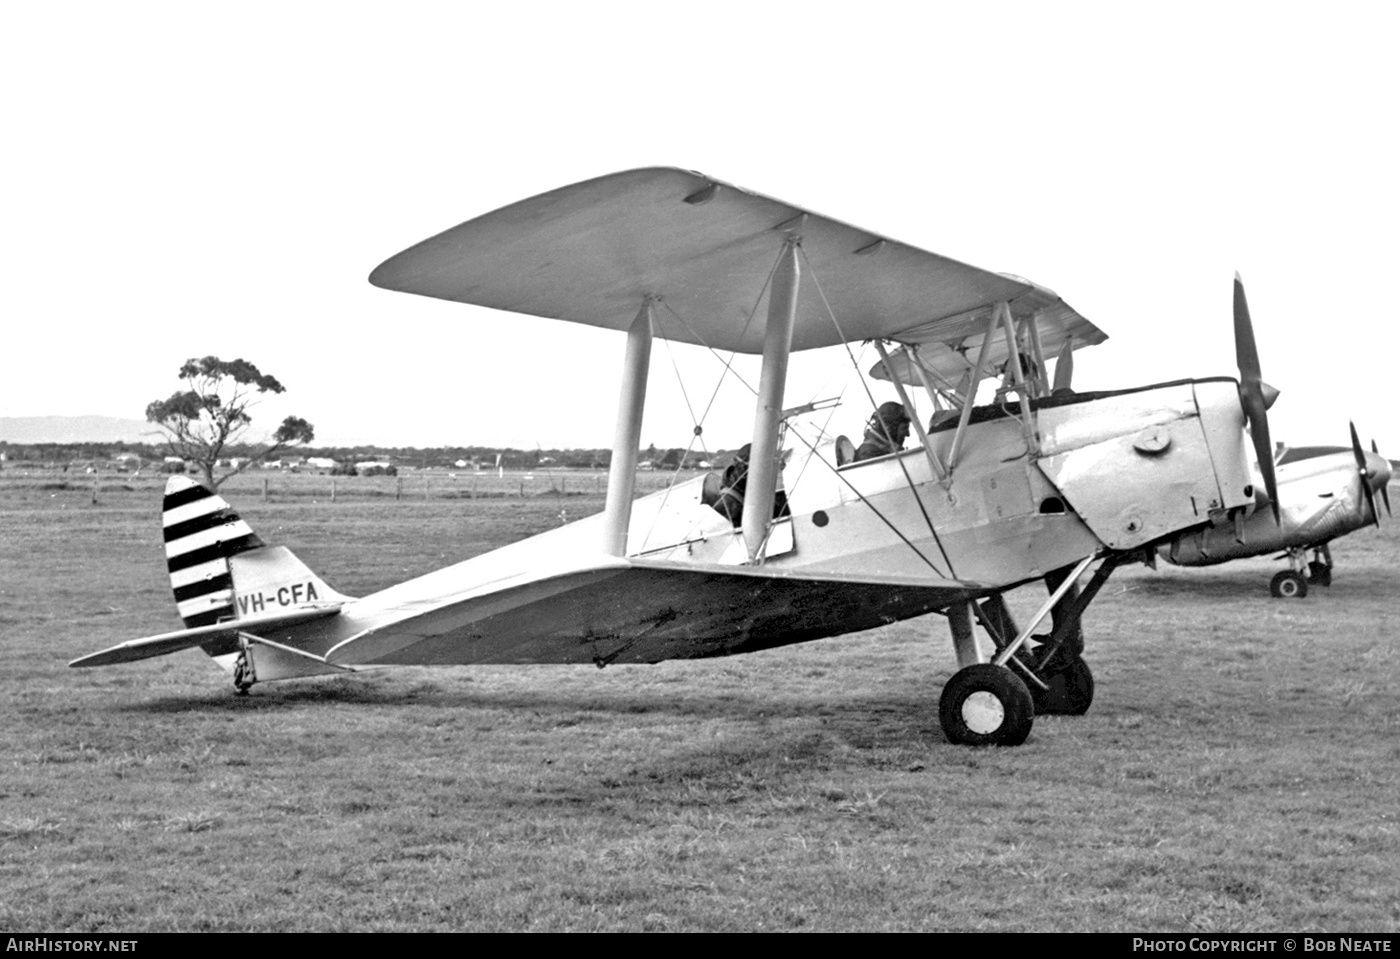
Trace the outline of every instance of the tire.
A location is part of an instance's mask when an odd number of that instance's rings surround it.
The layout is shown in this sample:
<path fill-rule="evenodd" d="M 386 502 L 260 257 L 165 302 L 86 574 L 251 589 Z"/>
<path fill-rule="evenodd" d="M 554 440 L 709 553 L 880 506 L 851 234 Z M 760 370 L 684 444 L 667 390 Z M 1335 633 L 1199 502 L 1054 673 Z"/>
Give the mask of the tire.
<path fill-rule="evenodd" d="M 956 745 L 981 746 L 1014 746 L 1022 744 L 1029 735 L 1034 721 L 1035 709 L 1031 695 L 1025 684 L 1007 668 L 988 664 L 974 664 L 955 673 L 945 686 L 941 695 L 939 709 L 940 724 L 948 741 Z"/>
<path fill-rule="evenodd" d="M 1277 598 L 1306 598 L 1309 586 L 1303 576 L 1291 570 L 1285 570 L 1275 575 L 1271 581 L 1270 588 L 1271 595 Z"/>
<path fill-rule="evenodd" d="M 1063 668 L 1040 678 L 1049 686 L 1049 690 L 1041 690 L 1037 687 L 1031 688 L 1035 711 L 1039 715 L 1084 715 L 1088 710 L 1094 697 L 1094 681 L 1089 666 L 1082 658 L 1076 657 Z"/>
<path fill-rule="evenodd" d="M 247 650 L 239 653 L 234 665 L 233 676 L 233 681 L 237 695 L 243 696 L 247 695 L 249 690 L 257 681 L 254 665 Z"/>
<path fill-rule="evenodd" d="M 1331 583 L 1331 568 L 1325 563 L 1315 561 L 1308 564 L 1308 580 L 1310 584 L 1323 587 L 1330 587 Z"/>

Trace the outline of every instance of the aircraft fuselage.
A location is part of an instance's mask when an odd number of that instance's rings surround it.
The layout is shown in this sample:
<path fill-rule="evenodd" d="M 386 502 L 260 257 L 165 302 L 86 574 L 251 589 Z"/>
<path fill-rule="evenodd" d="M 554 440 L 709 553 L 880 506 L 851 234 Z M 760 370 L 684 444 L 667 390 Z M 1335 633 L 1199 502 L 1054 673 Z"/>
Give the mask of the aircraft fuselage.
<path fill-rule="evenodd" d="M 1254 503 L 1237 386 L 1231 379 L 1208 379 L 1038 401 L 1026 418 L 1014 407 L 976 410 L 958 460 L 948 464 L 954 429 L 934 430 L 923 446 L 863 462 L 837 465 L 835 442 L 805 445 L 797 426 L 787 431 L 782 478 L 789 515 L 772 523 L 751 589 L 721 571 L 754 574 L 742 531 L 703 501 L 703 476 L 632 502 L 625 556 L 587 566 L 602 554 L 604 515 L 595 515 L 345 604 L 338 615 L 270 632 L 269 638 L 320 657 L 354 638 L 356 664 L 456 664 L 543 661 L 641 662 L 722 655 L 835 635 L 936 611 L 969 594 L 986 595 L 1037 579 L 1101 552 L 1130 550 Z M 714 587 L 695 585 L 688 602 L 661 572 L 650 589 L 623 582 L 629 560 L 708 568 Z M 314 660 L 264 648 L 257 654 L 260 679 L 324 672 Z M 236 582 L 250 557 L 232 559 Z M 837 584 L 802 583 L 803 577 L 826 577 Z M 929 453 L 946 468 L 940 480 Z M 628 602 L 605 600 L 622 589 Z M 416 614 L 408 630 L 393 625 Z"/>

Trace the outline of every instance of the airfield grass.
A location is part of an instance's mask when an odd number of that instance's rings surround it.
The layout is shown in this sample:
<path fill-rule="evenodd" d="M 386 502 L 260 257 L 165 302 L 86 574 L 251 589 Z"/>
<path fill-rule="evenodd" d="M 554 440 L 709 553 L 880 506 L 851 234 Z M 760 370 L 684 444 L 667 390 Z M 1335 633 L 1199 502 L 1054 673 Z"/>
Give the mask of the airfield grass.
<path fill-rule="evenodd" d="M 1400 627 L 1400 523 L 1336 543 L 1335 584 L 1300 601 L 1271 600 L 1266 583 L 1278 566 L 1261 559 L 1205 570 L 1127 568 L 1113 578 L 1085 621 L 1098 698 L 1086 717 L 1041 717 L 1023 748 L 976 750 L 948 745 L 937 726 L 937 693 L 955 668 L 944 620 L 933 616 L 853 635 L 738 658 L 652 666 L 407 669 L 261 685 L 236 698 L 226 675 L 196 650 L 112 669 L 68 670 L 68 659 L 135 637 L 178 627 L 160 550 L 158 492 L 140 489 L 38 491 L 22 484 L 0 488 L 3 773 L 0 777 L 0 928 L 19 931 L 306 930 L 853 930 L 1400 931 Z M 290 546 L 335 587 L 358 595 L 558 524 L 560 498 L 263 502 L 231 498 L 264 538 Z M 567 499 L 569 519 L 600 508 L 598 497 Z M 1012 605 L 1024 616 L 1041 598 L 1028 589 Z"/>

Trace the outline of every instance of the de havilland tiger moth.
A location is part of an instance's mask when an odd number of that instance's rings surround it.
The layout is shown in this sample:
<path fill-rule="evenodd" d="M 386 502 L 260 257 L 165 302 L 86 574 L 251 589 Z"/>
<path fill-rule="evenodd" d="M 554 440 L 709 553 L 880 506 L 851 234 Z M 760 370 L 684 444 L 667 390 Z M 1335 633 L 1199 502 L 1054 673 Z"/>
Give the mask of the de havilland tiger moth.
<path fill-rule="evenodd" d="M 1377 493 L 1390 514 L 1388 487 L 1392 474 L 1391 462 L 1381 456 L 1373 439 L 1370 452 L 1363 451 L 1355 426 L 1351 424 L 1351 451 L 1331 453 L 1277 465 L 1278 508 L 1275 514 L 1261 508 L 1232 526 L 1208 526 L 1182 532 L 1158 546 L 1159 555 L 1176 566 L 1204 566 L 1279 552 L 1278 558 L 1288 560 L 1289 568 L 1276 573 L 1270 583 L 1270 593 L 1277 598 L 1305 598 L 1311 586 L 1330 587 L 1334 565 L 1329 545 L 1333 540 L 1371 525 L 1380 527 Z"/>
<path fill-rule="evenodd" d="M 199 646 L 234 674 L 235 685 L 391 665 L 581 663 L 599 666 L 733 655 L 858 631 L 934 612 L 947 617 L 959 666 L 940 694 L 940 722 L 950 743 L 1019 745 L 1030 733 L 1036 712 L 1083 713 L 1092 698 L 1093 678 L 1083 658 L 1082 616 L 1115 568 L 1195 531 L 1230 528 L 1278 501 L 1266 412 L 1275 392 L 1263 382 L 1243 290 L 1236 277 L 1234 317 L 1240 378 L 1184 379 L 1132 389 L 1075 393 L 1068 382 L 1073 352 L 1107 337 L 1050 290 L 1022 278 L 982 270 L 694 172 L 648 167 L 609 175 L 532 197 L 470 220 L 390 257 L 369 278 L 377 287 L 624 332 L 615 435 L 604 512 L 358 599 L 339 594 L 284 547 L 265 544 L 220 496 L 181 476 L 170 480 L 164 502 L 164 548 L 183 630 L 129 642 L 73 661 L 75 667 L 127 662 Z M 634 492 L 650 354 L 655 337 L 761 357 L 742 509 L 720 513 L 715 477 L 697 477 L 639 499 Z M 825 403 L 784 408 L 786 372 L 792 352 L 870 341 L 882 357 L 873 375 L 889 382 L 911 419 L 918 440 L 911 448 L 867 459 L 853 458 L 851 441 L 812 424 Z M 1014 623 L 1002 596 L 1036 580 L 1047 585 L 1046 601 L 1022 627 Z M 926 395 L 936 412 L 927 428 L 915 412 L 913 397 Z M 984 380 L 995 398 L 976 402 Z M 974 618 L 992 639 L 979 643 Z"/>

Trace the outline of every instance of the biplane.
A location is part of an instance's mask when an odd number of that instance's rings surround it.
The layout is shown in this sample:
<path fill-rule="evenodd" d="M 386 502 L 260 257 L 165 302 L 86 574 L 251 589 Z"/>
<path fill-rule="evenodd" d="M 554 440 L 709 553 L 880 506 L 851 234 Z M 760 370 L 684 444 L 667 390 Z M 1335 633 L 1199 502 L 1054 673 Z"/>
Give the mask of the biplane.
<path fill-rule="evenodd" d="M 1330 542 L 1367 526 L 1380 526 L 1377 493 L 1390 514 L 1388 487 L 1392 473 L 1391 463 L 1381 456 L 1373 439 L 1369 453 L 1363 450 L 1355 426 L 1351 424 L 1351 451 L 1326 454 L 1277 465 L 1278 504 L 1275 512 L 1259 508 L 1251 515 L 1238 514 L 1231 522 L 1182 532 L 1158 547 L 1159 556 L 1174 564 L 1184 566 L 1205 566 L 1282 551 L 1276 558 L 1288 560 L 1289 568 L 1278 572 L 1270 582 L 1270 594 L 1277 598 L 1305 598 L 1311 586 L 1331 586 L 1333 565 Z"/>
<path fill-rule="evenodd" d="M 1049 289 L 1019 277 L 986 271 L 691 171 L 651 167 L 608 175 L 526 199 L 463 223 L 387 259 L 369 278 L 377 287 L 622 332 L 618 411 L 603 512 L 356 600 L 337 593 L 284 548 L 265 544 L 221 497 L 182 477 L 170 479 L 164 505 L 165 552 L 183 630 L 128 642 L 71 663 L 97 667 L 199 646 L 230 670 L 241 692 L 254 682 L 389 665 L 556 663 L 626 664 L 733 655 L 858 631 L 932 613 L 947 617 L 959 666 L 939 696 L 940 723 L 952 743 L 1014 745 L 1025 741 L 1037 712 L 1082 713 L 1092 700 L 1093 677 L 1083 658 L 1082 616 L 1114 569 L 1173 537 L 1252 513 L 1258 506 L 1250 444 L 1259 455 L 1268 500 L 1276 502 L 1266 411 L 1274 392 L 1262 382 L 1243 289 L 1236 278 L 1235 323 L 1240 378 L 1186 379 L 1115 391 L 1075 392 L 1068 378 L 1074 351 L 1104 341 L 1106 335 Z M 731 517 L 716 511 L 713 478 L 696 477 L 649 496 L 633 495 L 651 347 L 657 337 L 760 358 L 743 506 Z M 881 355 L 876 371 L 908 411 L 918 440 L 909 449 L 859 461 L 850 440 L 813 425 L 822 403 L 785 407 L 785 375 L 793 352 L 869 341 Z M 1003 599 L 1008 590 L 1044 582 L 1047 597 L 1020 627 Z M 916 395 L 933 407 L 930 422 L 917 414 Z"/>

